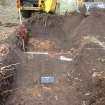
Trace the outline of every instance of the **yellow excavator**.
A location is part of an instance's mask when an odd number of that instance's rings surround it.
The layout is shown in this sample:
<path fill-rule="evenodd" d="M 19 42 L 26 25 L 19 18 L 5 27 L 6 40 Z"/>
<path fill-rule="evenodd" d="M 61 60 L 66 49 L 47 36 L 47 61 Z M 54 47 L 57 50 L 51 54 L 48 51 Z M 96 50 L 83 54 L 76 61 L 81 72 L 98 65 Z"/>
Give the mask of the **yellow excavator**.
<path fill-rule="evenodd" d="M 32 13 L 37 12 L 42 12 L 51 13 L 64 14 L 66 12 L 72 12 L 78 9 L 79 8 L 83 7 L 84 3 L 87 2 L 94 2 L 94 0 L 16 0 L 16 6 L 18 11 L 20 10 L 23 17 L 28 18 L 30 17 Z"/>
<path fill-rule="evenodd" d="M 56 9 L 57 0 L 16 0 L 16 6 L 18 11 L 20 8 L 22 16 L 26 18 L 30 17 L 31 15 L 34 11 L 37 12 L 42 12 L 40 11 L 45 12 L 50 13 L 48 12 L 53 13 L 54 13 Z"/>

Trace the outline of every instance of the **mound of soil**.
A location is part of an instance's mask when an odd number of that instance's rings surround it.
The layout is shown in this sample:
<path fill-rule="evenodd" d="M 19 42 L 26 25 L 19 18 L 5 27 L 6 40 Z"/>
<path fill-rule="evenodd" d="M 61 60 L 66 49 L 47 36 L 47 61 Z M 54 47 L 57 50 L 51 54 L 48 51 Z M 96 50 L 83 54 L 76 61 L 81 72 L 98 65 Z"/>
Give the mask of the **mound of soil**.
<path fill-rule="evenodd" d="M 98 11 L 95 11 L 89 16 L 83 20 L 80 24 L 75 30 L 73 34 L 73 39 L 71 39 L 71 43 L 74 43 L 74 46 L 78 46 L 77 47 L 82 43 L 78 41 L 83 41 L 83 37 L 88 36 L 92 37 L 93 36 L 97 38 L 101 41 L 104 41 L 104 38 L 105 34 L 104 36 L 105 30 L 104 31 L 105 21 L 104 22 L 105 15 L 105 11 L 100 10 L 96 10 Z"/>

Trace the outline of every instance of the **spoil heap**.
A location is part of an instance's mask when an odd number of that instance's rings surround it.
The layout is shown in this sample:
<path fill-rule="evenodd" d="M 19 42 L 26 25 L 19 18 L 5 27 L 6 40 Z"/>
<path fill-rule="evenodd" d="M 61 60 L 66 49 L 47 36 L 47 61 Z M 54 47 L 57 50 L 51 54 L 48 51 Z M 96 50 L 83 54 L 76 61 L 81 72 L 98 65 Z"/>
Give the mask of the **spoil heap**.
<path fill-rule="evenodd" d="M 12 87 L 13 82 L 15 73 L 16 72 L 15 69 L 16 71 L 15 65 L 17 64 L 14 64 L 15 60 L 14 57 L 14 53 L 10 47 L 7 43 L 2 43 L 4 44 L 0 44 L 0 104 L 2 105 L 5 101 L 5 100 L 7 97 Z"/>

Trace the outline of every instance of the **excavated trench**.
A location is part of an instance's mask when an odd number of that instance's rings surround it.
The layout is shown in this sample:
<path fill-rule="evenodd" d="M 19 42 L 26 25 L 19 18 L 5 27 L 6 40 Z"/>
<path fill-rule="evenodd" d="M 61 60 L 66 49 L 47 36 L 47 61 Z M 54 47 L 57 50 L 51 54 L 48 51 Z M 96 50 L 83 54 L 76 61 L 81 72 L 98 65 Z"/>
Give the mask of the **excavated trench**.
<path fill-rule="evenodd" d="M 27 48 L 27 52 L 24 53 L 14 46 L 12 50 L 16 57 L 10 56 L 10 58 L 18 58 L 18 62 L 19 64 L 15 70 L 15 77 L 14 82 L 11 89 L 7 89 L 12 91 L 10 91 L 6 101 L 5 100 L 5 105 L 104 105 L 105 103 L 105 65 L 105 28 L 104 30 L 105 24 L 105 11 L 101 10 L 96 10 L 89 16 L 85 16 L 77 13 L 71 14 L 67 14 L 64 16 L 60 16 L 45 14 L 40 14 L 33 16 L 25 23 L 28 33 L 30 37 Z M 53 77 L 54 79 L 50 84 L 46 84 L 41 81 L 42 77 Z M 16 64 L 12 59 L 8 61 L 13 61 L 13 63 L 6 63 L 9 64 Z M 5 91 L 2 93 L 6 93 Z M 14 38 L 9 38 L 12 39 Z"/>

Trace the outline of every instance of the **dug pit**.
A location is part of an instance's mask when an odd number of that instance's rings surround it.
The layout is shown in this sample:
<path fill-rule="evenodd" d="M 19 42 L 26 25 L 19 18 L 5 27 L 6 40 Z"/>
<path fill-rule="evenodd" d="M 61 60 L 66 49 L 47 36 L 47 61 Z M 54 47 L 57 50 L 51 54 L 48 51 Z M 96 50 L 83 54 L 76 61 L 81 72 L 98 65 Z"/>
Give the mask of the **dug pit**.
<path fill-rule="evenodd" d="M 40 105 L 38 104 L 45 105 L 104 105 L 105 93 L 104 79 L 105 65 L 104 59 L 105 59 L 104 39 L 105 35 L 105 28 L 104 30 L 105 24 L 104 20 L 105 18 L 105 11 L 97 10 L 89 16 L 85 18 L 83 15 L 75 13 L 73 14 L 68 14 L 64 16 L 51 15 L 47 14 L 40 14 L 36 15 L 31 18 L 25 23 L 30 36 L 29 45 L 28 44 L 29 50 L 27 51 L 33 51 L 36 53 L 31 53 L 25 52 L 25 53 L 15 48 L 14 50 L 18 57 L 20 64 L 16 73 L 15 83 L 14 87 L 14 91 L 12 91 L 5 104 L 6 105 L 34 105 L 32 104 Z M 42 76 L 52 76 L 56 79 L 53 83 L 49 84 L 41 84 L 40 80 Z M 49 54 L 50 51 L 55 51 Z M 70 58 L 72 60 L 66 60 Z M 64 58 L 62 59 L 59 58 Z"/>

